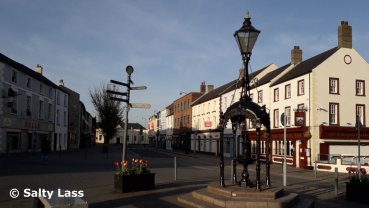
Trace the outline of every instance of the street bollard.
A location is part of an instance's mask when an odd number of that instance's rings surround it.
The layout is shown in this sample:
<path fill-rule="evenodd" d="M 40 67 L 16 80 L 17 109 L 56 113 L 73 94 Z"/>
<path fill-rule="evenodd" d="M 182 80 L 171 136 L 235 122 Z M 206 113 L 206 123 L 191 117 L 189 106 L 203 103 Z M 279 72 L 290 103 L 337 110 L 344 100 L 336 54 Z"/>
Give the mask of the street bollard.
<path fill-rule="evenodd" d="M 314 167 L 315 165 L 314 169 L 315 179 L 317 178 L 317 161 L 313 162 L 315 163 Z"/>
<path fill-rule="evenodd" d="M 234 183 L 233 176 L 234 172 L 233 174 L 234 170 L 233 172 L 233 160 L 231 160 L 231 169 L 230 167 L 231 175 L 230 173 L 231 178 L 231 182 Z"/>
<path fill-rule="evenodd" d="M 233 162 L 232 163 L 233 175 L 232 174 L 233 178 L 232 176 L 233 183 L 236 183 L 237 182 L 236 173 L 237 175 L 236 168 L 236 164 L 237 166 L 236 161 L 235 159 L 231 161 Z"/>
<path fill-rule="evenodd" d="M 174 159 L 174 181 L 177 181 L 177 161 L 175 156 Z"/>
<path fill-rule="evenodd" d="M 337 197 L 338 195 L 338 169 L 339 168 L 335 167 L 335 191 Z"/>

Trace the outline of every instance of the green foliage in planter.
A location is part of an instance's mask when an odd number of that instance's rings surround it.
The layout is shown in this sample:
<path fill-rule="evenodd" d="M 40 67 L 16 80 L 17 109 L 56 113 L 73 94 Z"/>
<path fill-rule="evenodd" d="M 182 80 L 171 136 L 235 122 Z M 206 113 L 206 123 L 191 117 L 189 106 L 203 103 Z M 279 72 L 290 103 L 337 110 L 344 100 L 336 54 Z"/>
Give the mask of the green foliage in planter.
<path fill-rule="evenodd" d="M 360 179 L 359 174 L 360 173 L 356 172 L 352 174 L 350 174 L 349 179 L 349 183 L 356 184 L 365 184 L 369 185 L 369 176 L 366 174 L 362 174 L 361 177 L 361 182 Z"/>

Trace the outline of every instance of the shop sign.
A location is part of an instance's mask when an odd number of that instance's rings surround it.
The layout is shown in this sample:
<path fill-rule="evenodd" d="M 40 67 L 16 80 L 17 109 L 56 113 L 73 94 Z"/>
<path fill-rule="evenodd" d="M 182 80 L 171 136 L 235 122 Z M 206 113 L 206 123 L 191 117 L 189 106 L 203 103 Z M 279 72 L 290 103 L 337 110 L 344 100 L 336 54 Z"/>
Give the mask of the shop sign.
<path fill-rule="evenodd" d="M 212 127 L 212 122 L 210 121 L 205 121 L 204 124 L 205 127 Z"/>

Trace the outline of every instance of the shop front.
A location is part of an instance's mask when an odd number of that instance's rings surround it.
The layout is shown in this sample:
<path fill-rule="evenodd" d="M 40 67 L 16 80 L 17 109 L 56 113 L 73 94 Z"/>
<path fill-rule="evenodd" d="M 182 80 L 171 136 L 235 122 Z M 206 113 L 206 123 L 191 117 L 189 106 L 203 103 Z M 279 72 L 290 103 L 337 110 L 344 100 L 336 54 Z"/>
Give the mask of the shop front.
<path fill-rule="evenodd" d="M 308 168 L 312 166 L 311 162 L 311 158 L 310 139 L 311 135 L 309 132 L 307 127 L 299 127 L 295 128 L 286 128 L 286 145 L 284 142 L 284 129 L 272 129 L 270 135 L 270 147 L 271 155 L 270 162 L 278 164 L 282 164 L 284 160 L 284 152 L 286 147 L 286 161 L 288 165 L 301 168 Z M 256 135 L 255 131 L 249 131 L 248 135 L 251 141 L 251 145 L 252 157 L 256 157 Z M 266 144 L 265 137 L 261 137 L 261 146 L 260 144 L 261 152 L 261 159 L 265 161 L 266 153 Z M 261 134 L 265 134 L 265 131 L 261 131 Z"/>
<path fill-rule="evenodd" d="M 14 117 L 4 117 L 0 119 L 0 129 L 1 127 L 0 136 L 0 153 L 28 152 L 33 152 L 40 151 L 41 145 L 41 140 L 47 140 L 51 143 L 53 138 L 54 124 L 47 122 L 35 121 L 28 119 L 21 119 Z"/>

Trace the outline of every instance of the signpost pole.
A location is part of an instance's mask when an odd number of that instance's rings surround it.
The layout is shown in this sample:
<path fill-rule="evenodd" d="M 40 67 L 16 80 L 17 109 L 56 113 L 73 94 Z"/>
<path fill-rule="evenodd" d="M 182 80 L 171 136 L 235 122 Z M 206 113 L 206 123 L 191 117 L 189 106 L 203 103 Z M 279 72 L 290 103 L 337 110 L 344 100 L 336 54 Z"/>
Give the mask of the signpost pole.
<path fill-rule="evenodd" d="M 287 141 L 286 124 L 287 120 L 286 115 L 286 109 L 283 114 L 282 112 L 281 119 L 282 124 L 284 127 L 284 143 L 283 141 L 284 146 L 284 150 L 283 165 L 283 186 L 287 186 L 287 154 Z"/>

